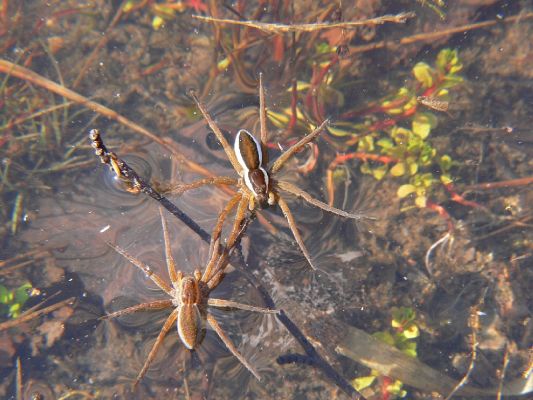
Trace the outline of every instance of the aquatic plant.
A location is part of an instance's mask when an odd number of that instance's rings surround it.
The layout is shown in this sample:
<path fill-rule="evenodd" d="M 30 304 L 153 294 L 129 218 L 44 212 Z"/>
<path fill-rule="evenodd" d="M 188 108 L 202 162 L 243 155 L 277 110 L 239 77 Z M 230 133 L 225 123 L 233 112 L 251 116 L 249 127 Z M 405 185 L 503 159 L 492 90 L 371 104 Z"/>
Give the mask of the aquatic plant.
<path fill-rule="evenodd" d="M 328 168 L 327 180 L 330 205 L 333 201 L 335 183 L 338 179 L 335 172 L 338 166 L 352 159 L 362 160 L 360 171 L 380 180 L 390 177 L 404 180 L 397 190 L 397 196 L 401 199 L 413 197 L 415 207 L 433 207 L 433 203 L 428 201 L 440 183 L 449 191 L 453 191 L 452 184 L 454 179 L 451 173 L 455 163 L 448 154 L 439 154 L 431 142 L 430 135 L 437 126 L 438 118 L 434 111 L 447 113 L 449 109 L 450 94 L 449 90 L 463 82 L 463 78 L 457 74 L 463 69 L 457 51 L 450 49 L 443 49 L 438 54 L 433 67 L 424 62 L 417 63 L 412 69 L 413 80 L 410 85 L 402 87 L 394 93 L 366 106 L 361 110 L 344 112 L 343 117 L 359 116 L 363 118 L 362 122 L 349 125 L 344 122 L 329 130 L 332 135 L 343 139 L 348 145 L 356 143 L 356 152 L 344 152 L 337 155 Z M 462 202 L 459 198 L 452 196 L 452 200 Z"/>
<path fill-rule="evenodd" d="M 31 283 L 27 282 L 17 288 L 11 290 L 4 286 L 0 284 L 0 316 L 10 318 L 17 318 L 20 314 L 23 307 L 26 302 L 31 296 L 31 292 L 33 288 Z"/>
<path fill-rule="evenodd" d="M 412 308 L 406 307 L 397 308 L 392 309 L 391 330 L 384 330 L 373 334 L 374 337 L 400 350 L 405 354 L 417 358 L 417 344 L 416 339 L 419 335 L 419 329 L 416 323 L 416 313 Z M 358 391 L 362 391 L 366 389 L 371 389 L 376 392 L 381 393 L 381 397 L 385 399 L 398 398 L 404 398 L 407 394 L 401 381 L 392 379 L 390 377 L 382 376 L 378 371 L 372 370 L 370 375 L 359 377 L 352 380 L 352 383 Z"/>

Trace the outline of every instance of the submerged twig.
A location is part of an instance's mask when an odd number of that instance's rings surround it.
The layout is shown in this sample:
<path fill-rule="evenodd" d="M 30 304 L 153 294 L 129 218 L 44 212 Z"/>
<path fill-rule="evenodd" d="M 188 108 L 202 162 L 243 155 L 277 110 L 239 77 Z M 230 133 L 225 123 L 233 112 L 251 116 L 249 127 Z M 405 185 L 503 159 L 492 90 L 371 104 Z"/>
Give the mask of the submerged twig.
<path fill-rule="evenodd" d="M 477 333 L 480 328 L 480 323 L 479 319 L 481 307 L 483 306 L 486 293 L 488 289 L 486 288 L 483 292 L 483 294 L 477 304 L 471 307 L 468 321 L 468 325 L 471 330 L 470 342 L 471 340 L 471 357 L 469 365 L 467 371 L 461 380 L 457 383 L 453 389 L 446 398 L 445 400 L 449 400 L 463 387 L 467 384 L 473 371 L 475 364 L 477 360 L 477 351 L 479 343 L 478 344 Z"/>
<path fill-rule="evenodd" d="M 522 14 L 516 15 L 501 19 L 497 19 L 470 24 L 468 24 L 435 32 L 423 33 L 417 34 L 402 38 L 398 41 L 388 40 L 381 41 L 358 46 L 350 47 L 350 57 L 356 57 L 355 54 L 379 49 L 395 47 L 411 44 L 418 42 L 429 42 L 447 36 L 458 33 L 462 33 L 473 30 L 485 28 L 504 23 L 510 23 L 533 18 L 533 12 L 530 12 Z"/>
<path fill-rule="evenodd" d="M 0 332 L 17 326 L 25 322 L 29 321 L 38 317 L 44 315 L 48 314 L 58 309 L 67 304 L 72 304 L 76 297 L 72 297 L 67 299 L 47 307 L 40 310 L 23 315 L 15 319 L 7 321 L 0 323 Z"/>
<path fill-rule="evenodd" d="M 389 22 L 394 23 L 405 23 L 407 19 L 414 17 L 416 13 L 410 12 L 405 12 L 395 15 L 387 15 L 358 21 L 340 22 L 307 23 L 301 24 L 294 24 L 268 23 L 257 21 L 246 21 L 227 19 L 222 19 L 206 16 L 193 15 L 192 17 L 199 20 L 209 22 L 225 24 L 239 25 L 258 29 L 265 32 L 272 33 L 308 32 L 313 32 L 319 30 L 339 28 L 346 29 L 360 26 L 379 25 Z"/>
<path fill-rule="evenodd" d="M 115 172 L 119 179 L 127 185 L 130 191 L 144 193 L 156 200 L 172 214 L 178 218 L 205 241 L 210 242 L 210 235 L 186 214 L 182 211 L 165 197 L 159 193 L 154 189 L 145 181 L 126 163 L 114 153 L 109 151 L 105 146 L 98 130 L 94 129 L 90 133 L 90 138 L 93 146 L 102 163 L 106 164 Z"/>

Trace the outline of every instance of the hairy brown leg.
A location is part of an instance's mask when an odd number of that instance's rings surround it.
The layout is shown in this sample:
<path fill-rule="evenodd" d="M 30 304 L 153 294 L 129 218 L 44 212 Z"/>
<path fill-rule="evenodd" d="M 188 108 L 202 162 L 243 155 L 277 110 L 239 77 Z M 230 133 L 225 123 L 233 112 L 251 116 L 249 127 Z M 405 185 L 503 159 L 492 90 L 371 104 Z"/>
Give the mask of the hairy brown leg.
<path fill-rule="evenodd" d="M 219 299 L 210 298 L 208 301 L 208 306 L 220 308 L 228 308 L 239 309 L 247 311 L 258 312 L 262 313 L 275 314 L 279 313 L 279 310 L 273 309 L 269 309 L 267 308 L 254 306 L 232 301 L 231 300 Z"/>
<path fill-rule="evenodd" d="M 157 300 L 159 301 L 154 301 L 146 303 L 143 303 L 123 309 L 106 315 L 99 319 L 109 319 L 136 312 L 146 310 L 162 309 L 174 306 L 172 300 Z"/>
<path fill-rule="evenodd" d="M 160 214 L 163 231 L 166 260 L 167 267 L 170 279 L 174 288 L 177 288 L 179 283 L 178 274 L 176 269 L 176 265 L 174 259 L 172 255 L 170 241 L 166 221 L 163 215 L 163 211 L 162 207 L 159 207 L 159 212 Z"/>
<path fill-rule="evenodd" d="M 296 223 L 287 203 L 280 197 L 278 199 L 278 204 L 287 220 L 290 229 L 296 241 L 309 264 L 313 270 L 317 270 L 311 259 L 311 257 L 303 241 L 297 228 Z"/>
<path fill-rule="evenodd" d="M 134 386 L 136 386 L 145 374 L 150 364 L 153 360 L 161 343 L 168 332 L 174 324 L 177 318 L 178 309 L 176 307 L 172 312 L 165 322 L 145 362 L 134 383 Z"/>
<path fill-rule="evenodd" d="M 207 320 L 210 325 L 233 355 L 260 381 L 260 377 L 258 373 L 247 361 L 238 351 L 229 337 L 225 333 L 220 326 L 214 317 L 208 313 L 207 316 Z"/>
<path fill-rule="evenodd" d="M 212 277 L 212 269 L 216 263 L 218 259 L 219 255 L 219 250 L 220 236 L 223 226 L 223 224 L 229 214 L 237 205 L 242 198 L 242 193 L 238 192 L 238 193 L 234 195 L 226 205 L 220 214 L 211 235 L 210 250 L 210 259 L 208 263 L 204 272 L 201 280 L 204 282 L 208 282 Z"/>
<path fill-rule="evenodd" d="M 200 179 L 196 181 L 186 184 L 180 184 L 176 185 L 164 193 L 170 195 L 181 195 L 187 191 L 199 188 L 203 186 L 210 185 L 219 185 L 238 186 L 238 180 L 230 177 L 218 176 L 220 177 L 211 177 Z"/>
<path fill-rule="evenodd" d="M 322 124 L 313 131 L 304 137 L 284 152 L 279 156 L 271 167 L 270 172 L 273 174 L 280 170 L 287 161 L 297 152 L 304 146 L 308 143 L 315 139 L 323 130 L 328 124 L 329 120 L 326 119 Z"/>
<path fill-rule="evenodd" d="M 331 206 L 315 198 L 308 193 L 297 187 L 288 182 L 278 181 L 277 186 L 284 191 L 304 200 L 313 205 L 325 211 L 347 218 L 359 220 L 366 217 L 360 213 L 355 214 L 344 211 Z"/>
<path fill-rule="evenodd" d="M 242 168 L 237 159 L 232 148 L 224 136 L 219 128 L 211 117 L 207 111 L 205 107 L 199 100 L 194 93 L 190 93 L 197 106 L 200 111 L 210 127 L 212 129 L 220 143 L 221 143 L 228 158 L 236 172 L 240 175 Z"/>
<path fill-rule="evenodd" d="M 160 288 L 164 291 L 171 296 L 171 289 L 169 285 L 160 277 L 148 266 L 141 261 L 136 258 L 132 256 L 123 249 L 117 246 L 108 242 L 106 243 L 124 257 L 129 260 L 132 264 L 136 266 L 140 269 Z"/>

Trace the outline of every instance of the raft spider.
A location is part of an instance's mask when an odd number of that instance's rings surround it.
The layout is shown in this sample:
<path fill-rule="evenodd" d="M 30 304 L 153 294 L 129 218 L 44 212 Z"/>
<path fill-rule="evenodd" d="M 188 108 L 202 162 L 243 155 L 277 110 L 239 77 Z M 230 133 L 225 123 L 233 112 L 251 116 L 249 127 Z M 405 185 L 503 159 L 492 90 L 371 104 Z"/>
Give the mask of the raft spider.
<path fill-rule="evenodd" d="M 234 229 L 244 220 L 247 208 L 252 212 L 259 208 L 264 208 L 278 204 L 288 223 L 290 229 L 296 241 L 310 266 L 315 270 L 316 268 L 297 228 L 295 220 L 285 199 L 281 196 L 281 192 L 289 193 L 321 209 L 343 217 L 358 220 L 362 218 L 362 214 L 353 214 L 336 208 L 316 199 L 306 192 L 291 183 L 275 179 L 276 175 L 293 155 L 318 136 L 330 121 L 326 120 L 319 126 L 281 154 L 268 168 L 268 156 L 266 144 L 268 135 L 266 123 L 266 110 L 264 89 L 262 79 L 262 73 L 259 77 L 260 123 L 260 142 L 248 131 L 243 129 L 239 130 L 235 139 L 234 147 L 232 148 L 217 125 L 207 111 L 206 107 L 201 103 L 192 91 L 191 95 L 203 116 L 221 144 L 230 162 L 240 178 L 236 179 L 222 176 L 201 179 L 189 184 L 181 184 L 170 193 L 177 194 L 209 184 L 236 186 L 239 190 L 230 200 L 227 206 L 230 210 L 237 207 Z"/>
<path fill-rule="evenodd" d="M 209 261 L 203 274 L 197 268 L 192 276 L 186 276 L 180 271 L 176 270 L 176 264 L 172 255 L 167 225 L 161 207 L 160 212 L 163 231 L 166 262 L 171 286 L 147 265 L 129 254 L 123 249 L 118 246 L 108 243 L 111 247 L 141 270 L 162 290 L 169 295 L 171 299 L 154 301 L 140 304 L 114 312 L 103 317 L 107 319 L 143 310 L 173 308 L 172 312 L 165 322 L 145 362 L 134 383 L 135 387 L 143 377 L 154 358 L 164 338 L 175 323 L 180 340 L 186 348 L 192 351 L 199 346 L 205 334 L 205 328 L 206 322 L 210 325 L 233 355 L 259 380 L 259 374 L 240 353 L 213 316 L 208 311 L 209 307 L 241 309 L 248 311 L 267 313 L 279 313 L 275 310 L 243 304 L 229 300 L 209 298 L 209 294 L 219 285 L 222 280 L 233 246 L 237 243 L 245 228 L 244 226 L 228 240 L 228 244 L 221 253 L 219 249 L 219 236 L 218 232 L 213 235 L 210 248 L 211 253 Z"/>

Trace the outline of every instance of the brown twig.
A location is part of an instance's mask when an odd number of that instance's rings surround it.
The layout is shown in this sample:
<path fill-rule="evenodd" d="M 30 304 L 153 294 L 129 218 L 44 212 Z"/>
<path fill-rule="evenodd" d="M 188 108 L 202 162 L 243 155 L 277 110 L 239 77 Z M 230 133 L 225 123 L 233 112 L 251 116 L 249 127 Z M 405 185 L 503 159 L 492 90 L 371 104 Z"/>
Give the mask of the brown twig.
<path fill-rule="evenodd" d="M 240 25 L 251 28 L 255 28 L 268 33 L 312 32 L 320 30 L 337 28 L 348 29 L 361 26 L 381 25 L 388 22 L 397 23 L 405 23 L 407 19 L 414 17 L 416 15 L 410 11 L 406 13 L 400 13 L 396 15 L 386 15 L 359 21 L 337 22 L 311 23 L 285 25 L 278 23 L 266 23 L 258 21 L 245 21 L 226 19 L 222 19 L 196 15 L 191 16 L 194 18 L 203 21 L 224 24 Z"/>
<path fill-rule="evenodd" d="M 464 191 L 487 190 L 495 189 L 500 188 L 505 188 L 521 186 L 526 186 L 533 183 L 533 177 L 523 177 L 525 178 L 520 178 L 509 180 L 496 182 L 492 182 L 480 183 L 466 186 L 462 188 Z"/>
<path fill-rule="evenodd" d="M 0 323 L 0 332 L 17 326 L 23 323 L 44 315 L 48 314 L 60 308 L 65 305 L 74 303 L 75 297 L 72 297 L 67 299 L 47 307 L 40 310 L 19 316 L 18 318 Z"/>
<path fill-rule="evenodd" d="M 513 16 L 502 19 L 479 22 L 479 23 L 468 24 L 435 32 L 422 33 L 403 38 L 398 41 L 382 41 L 349 48 L 350 57 L 356 57 L 355 54 L 385 48 L 391 48 L 411 44 L 418 42 L 429 42 L 450 35 L 493 26 L 498 24 L 516 22 L 533 18 L 533 12 L 529 12 L 527 13 Z"/>

